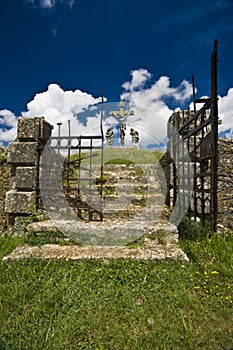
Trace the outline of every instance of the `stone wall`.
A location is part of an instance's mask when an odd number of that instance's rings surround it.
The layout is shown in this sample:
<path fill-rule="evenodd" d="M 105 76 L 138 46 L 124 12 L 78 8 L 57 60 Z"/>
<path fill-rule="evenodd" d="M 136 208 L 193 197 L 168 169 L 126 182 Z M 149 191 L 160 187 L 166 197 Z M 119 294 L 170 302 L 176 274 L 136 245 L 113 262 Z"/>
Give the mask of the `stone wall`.
<path fill-rule="evenodd" d="M 18 131 L 16 140 L 8 145 L 8 148 L 0 147 L 0 232 L 7 225 L 16 229 L 21 226 L 21 221 L 27 216 L 31 214 L 33 209 L 37 206 L 39 194 L 39 162 L 41 151 L 45 145 L 51 134 L 52 126 L 45 121 L 43 117 L 36 117 L 34 118 L 19 118 L 18 125 Z M 219 167 L 218 171 L 219 175 L 218 192 L 219 214 L 218 223 L 233 229 L 233 161 L 233 139 L 219 139 Z M 166 163 L 170 160 L 163 157 Z M 163 168 L 167 168 L 162 164 Z"/>
<path fill-rule="evenodd" d="M 8 191 L 9 187 L 9 181 L 11 172 L 11 168 L 9 164 L 7 162 L 7 148 L 5 147 L 0 147 L 0 232 L 3 231 L 6 226 L 7 222 L 7 216 L 5 212 L 5 202 L 6 192 Z"/>
<path fill-rule="evenodd" d="M 233 139 L 224 139 L 220 138 L 219 141 L 219 162 L 218 173 L 219 175 L 218 180 L 218 222 L 228 228 L 233 229 Z"/>
<path fill-rule="evenodd" d="M 218 156 L 218 216 L 218 224 L 233 230 L 233 160 L 233 139 L 229 139 L 219 138 L 218 141 L 218 147 L 219 151 Z M 166 181 L 166 187 L 171 189 L 172 183 L 172 174 L 169 173 L 169 169 L 168 165 L 171 161 L 170 153 L 166 152 L 160 161 L 162 167 L 165 175 Z M 166 203 L 169 207 L 170 199 L 169 192 L 167 191 Z M 173 198 L 171 193 L 171 200 Z"/>
<path fill-rule="evenodd" d="M 41 151 L 50 137 L 51 135 L 52 126 L 41 117 L 35 117 L 33 118 L 19 118 L 17 134 L 17 139 L 8 145 L 7 161 L 11 168 L 11 176 L 9 182 L 10 186 L 6 194 L 5 203 L 5 212 L 7 215 L 9 227 L 13 227 L 16 231 L 21 229 L 21 222 L 37 207 L 39 198 L 39 164 Z"/>

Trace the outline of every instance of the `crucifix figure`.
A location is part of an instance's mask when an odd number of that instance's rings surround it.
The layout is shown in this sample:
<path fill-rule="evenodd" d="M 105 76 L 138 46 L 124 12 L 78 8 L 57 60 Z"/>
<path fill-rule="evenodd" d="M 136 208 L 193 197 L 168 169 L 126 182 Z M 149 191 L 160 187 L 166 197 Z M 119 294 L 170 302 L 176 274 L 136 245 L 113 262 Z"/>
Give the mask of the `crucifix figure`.
<path fill-rule="evenodd" d="M 120 142 L 121 146 L 124 146 L 124 141 L 126 126 L 125 120 L 128 116 L 133 115 L 134 115 L 134 111 L 132 110 L 124 110 L 125 103 L 123 102 L 125 101 L 121 101 L 120 103 L 120 107 L 119 111 L 111 111 L 110 114 L 111 116 L 115 116 L 115 117 L 119 118 L 120 126 Z"/>

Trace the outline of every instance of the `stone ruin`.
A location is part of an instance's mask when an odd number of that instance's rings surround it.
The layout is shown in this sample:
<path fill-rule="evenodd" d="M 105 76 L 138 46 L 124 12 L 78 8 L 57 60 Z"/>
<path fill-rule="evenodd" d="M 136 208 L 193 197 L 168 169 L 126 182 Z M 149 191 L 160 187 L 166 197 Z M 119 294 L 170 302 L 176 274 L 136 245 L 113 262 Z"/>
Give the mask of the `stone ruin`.
<path fill-rule="evenodd" d="M 0 188 L 0 232 L 10 228 L 20 232 L 23 220 L 35 211 L 39 209 L 41 205 L 40 201 L 39 186 L 39 162 L 41 153 L 51 135 L 53 127 L 42 117 L 36 117 L 32 118 L 19 118 L 18 125 L 18 131 L 16 140 L 9 144 L 7 148 L 0 147 L 0 175 L 1 179 Z M 231 229 L 233 228 L 232 220 L 233 212 L 233 165 L 232 161 L 233 151 L 233 139 L 219 139 L 219 166 L 218 170 L 219 176 L 219 184 L 218 195 L 219 211 L 218 224 L 222 225 Z"/>
<path fill-rule="evenodd" d="M 47 142 L 51 135 L 52 126 L 41 117 L 36 117 L 34 118 L 19 118 L 18 123 L 17 137 L 15 141 L 9 144 L 7 150 L 5 148 L 2 154 L 7 156 L 6 161 L 1 165 L 0 169 L 3 179 L 3 183 L 1 183 L 0 208 L 0 215 L 2 226 L 14 227 L 17 230 L 21 225 L 23 219 L 39 208 L 39 167 L 40 155 Z"/>
<path fill-rule="evenodd" d="M 219 154 L 218 171 L 218 223 L 233 230 L 233 161 L 232 163 L 233 155 L 233 139 L 227 138 L 220 138 L 218 145 Z"/>

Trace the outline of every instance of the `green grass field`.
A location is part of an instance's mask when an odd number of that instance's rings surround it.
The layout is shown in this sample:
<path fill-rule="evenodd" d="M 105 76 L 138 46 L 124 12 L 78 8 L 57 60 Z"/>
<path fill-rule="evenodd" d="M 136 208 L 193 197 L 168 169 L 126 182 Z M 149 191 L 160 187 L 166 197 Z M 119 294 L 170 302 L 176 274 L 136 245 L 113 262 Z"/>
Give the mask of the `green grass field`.
<path fill-rule="evenodd" d="M 114 148 L 105 148 L 103 154 L 103 160 L 104 164 L 106 163 L 119 164 L 126 163 L 124 162 L 118 162 L 119 159 L 126 160 L 130 163 L 139 164 L 155 164 L 161 158 L 164 153 L 164 151 L 157 150 L 141 149 L 113 147 Z M 98 155 L 92 158 L 92 163 L 98 165 L 101 163 L 101 159 L 100 152 L 93 151 L 93 153 Z M 82 160 L 82 165 L 89 164 L 90 160 L 89 158 Z M 76 154 L 71 155 L 71 160 L 77 159 L 78 155 Z M 86 156 L 89 157 L 90 153 L 85 152 L 80 155 L 84 157 Z M 116 160 L 116 162 L 113 161 Z"/>
<path fill-rule="evenodd" d="M 186 264 L 176 261 L 155 262 L 151 261 L 113 260 L 108 262 L 93 260 L 80 262 L 64 261 L 41 261 L 32 259 L 8 262 L 2 261 L 2 257 L 24 242 L 24 238 L 0 238 L 0 267 L 1 271 L 0 296 L 0 350 L 88 350 L 147 350 L 163 349 L 168 350 L 183 349 L 192 350 L 199 349 L 220 350 L 231 349 L 233 345 L 233 233 L 228 232 L 224 234 L 214 234 L 189 238 L 182 235 L 180 245 L 189 256 L 190 262 Z"/>

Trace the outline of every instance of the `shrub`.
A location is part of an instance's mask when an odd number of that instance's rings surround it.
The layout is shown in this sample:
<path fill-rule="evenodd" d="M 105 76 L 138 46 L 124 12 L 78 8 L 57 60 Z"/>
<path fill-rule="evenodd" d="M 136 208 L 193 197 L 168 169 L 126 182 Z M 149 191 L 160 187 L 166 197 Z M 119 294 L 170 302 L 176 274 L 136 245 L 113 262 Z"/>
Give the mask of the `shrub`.
<path fill-rule="evenodd" d="M 6 163 L 7 159 L 8 158 L 4 155 L 1 155 L 0 153 L 0 165 Z"/>
<path fill-rule="evenodd" d="M 184 238 L 191 239 L 191 240 L 203 237 L 203 238 L 208 237 L 212 234 L 211 229 L 210 231 L 210 226 L 209 222 L 206 221 L 204 225 L 203 225 L 199 222 L 192 221 L 192 220 L 185 216 L 181 222 L 178 226 L 178 230 L 180 238 Z"/>
<path fill-rule="evenodd" d="M 128 159 L 120 158 L 114 158 L 116 159 L 112 159 L 106 162 L 105 165 L 111 165 L 120 164 L 118 165 L 127 164 L 125 165 L 135 164 L 134 162 Z"/>

